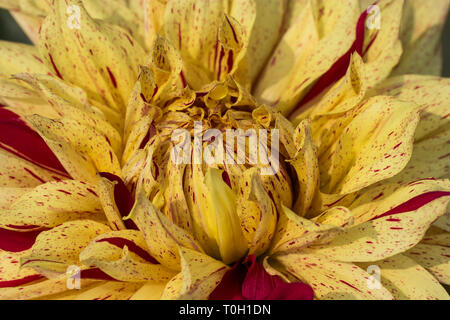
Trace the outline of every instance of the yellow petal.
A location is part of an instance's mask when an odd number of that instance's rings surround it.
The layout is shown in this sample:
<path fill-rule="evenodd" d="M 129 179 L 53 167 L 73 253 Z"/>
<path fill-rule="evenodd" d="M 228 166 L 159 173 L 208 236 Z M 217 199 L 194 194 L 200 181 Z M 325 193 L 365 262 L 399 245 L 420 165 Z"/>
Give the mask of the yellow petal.
<path fill-rule="evenodd" d="M 299 124 L 295 131 L 294 139 L 296 142 L 296 149 L 297 151 L 294 157 L 288 161 L 295 170 L 297 175 L 299 192 L 295 203 L 293 209 L 299 216 L 304 216 L 312 203 L 315 194 L 318 190 L 319 184 L 319 167 L 316 148 L 313 141 L 310 129 L 310 122 L 306 120 Z"/>
<path fill-rule="evenodd" d="M 126 1 L 120 0 L 109 0 L 107 7 L 103 3 L 96 0 L 83 0 L 83 5 L 85 6 L 86 10 L 93 19 L 102 20 L 107 23 L 116 25 L 124 29 L 144 47 L 145 46 L 144 35 L 144 22 L 143 18 L 139 17 L 140 12 L 135 11 L 128 7 Z"/>
<path fill-rule="evenodd" d="M 437 220 L 436 220 L 434 224 L 435 226 L 440 228 L 445 231 L 450 232 L 450 215 L 447 211 L 447 213 L 441 217 Z"/>
<path fill-rule="evenodd" d="M 24 72 L 47 74 L 49 71 L 41 59 L 39 52 L 36 47 L 30 45 L 8 42 L 4 41 L 0 41 L 0 74 L 9 78 L 11 75 Z"/>
<path fill-rule="evenodd" d="M 49 181 L 67 179 L 67 177 L 57 173 L 52 172 L 14 155 L 4 150 L 0 150 L 0 172 L 5 173 L 5 174 L 0 175 L 0 186 L 5 187 L 14 187 L 25 188 L 34 187 L 46 182 L 51 182 Z"/>
<path fill-rule="evenodd" d="M 167 2 L 164 18 L 164 31 L 167 38 L 180 52 L 186 67 L 192 69 L 197 68 L 209 80 L 213 79 L 212 71 L 215 70 L 216 59 L 214 53 L 214 49 L 218 41 L 218 31 L 222 21 L 224 13 L 228 12 L 228 1 L 224 1 L 220 0 L 208 3 L 189 0 L 172 0 Z M 189 69 L 186 75 L 187 79 L 191 86 L 197 89 L 206 83 L 199 83 L 200 78 L 191 76 L 195 74 Z"/>
<path fill-rule="evenodd" d="M 150 254 L 158 261 L 165 266 L 173 270 L 180 270 L 180 258 L 178 250 L 179 246 L 190 248 L 194 250 L 201 251 L 201 249 L 192 236 L 185 231 L 174 224 L 158 210 L 153 205 L 145 196 L 143 193 L 138 194 L 136 202 L 128 218 L 132 219 L 143 233 L 149 249 Z"/>
<path fill-rule="evenodd" d="M 259 101 L 271 105 L 276 105 L 283 114 L 289 114 L 302 97 L 306 94 L 306 89 L 328 70 L 340 58 L 349 50 L 356 37 L 356 27 L 359 16 L 359 1 L 355 0 L 338 1 L 334 0 L 318 3 L 314 5 L 309 2 L 302 7 L 297 18 L 283 36 L 271 57 L 256 87 L 255 94 Z M 297 70 L 304 70 L 298 73 Z"/>
<path fill-rule="evenodd" d="M 193 224 L 191 216 L 184 193 L 183 185 L 186 166 L 185 164 L 175 164 L 174 161 L 169 160 L 167 167 L 167 174 L 166 178 L 170 182 L 165 189 L 164 196 L 167 204 L 164 208 L 164 214 L 173 222 L 178 226 L 190 233 L 193 233 Z"/>
<path fill-rule="evenodd" d="M 357 198 L 351 201 L 348 205 L 351 209 L 355 219 L 355 223 L 358 224 L 368 221 L 385 213 L 392 209 L 396 208 L 409 201 L 414 201 L 413 199 L 427 194 L 447 192 L 450 187 L 449 181 L 445 180 L 424 179 L 415 181 L 407 182 L 400 184 L 380 184 L 361 191 Z"/>
<path fill-rule="evenodd" d="M 297 215 L 289 209 L 284 206 L 284 211 L 280 215 L 275 235 L 269 253 L 292 252 L 296 252 L 316 242 L 333 236 L 340 231 L 342 227 L 349 223 L 351 219 L 351 215 L 348 209 L 341 207 L 335 207 L 326 212 L 315 221 L 303 218 Z M 343 222 L 331 217 L 338 215 L 343 219 L 348 220 L 347 222 L 335 224 L 336 221 Z"/>
<path fill-rule="evenodd" d="M 157 282 L 149 281 L 149 282 L 145 284 L 131 296 L 130 300 L 160 300 L 163 292 L 166 286 L 166 283 L 162 282 Z"/>
<path fill-rule="evenodd" d="M 117 110 L 124 110 L 124 106 L 137 78 L 138 66 L 142 62 L 144 55 L 143 48 L 124 30 L 100 21 L 93 20 L 79 0 L 72 0 L 66 1 L 56 0 L 49 14 L 43 23 L 40 35 L 40 51 L 46 65 L 60 77 L 86 90 L 88 96 Z M 70 6 L 77 11 L 68 17 L 67 13 Z M 79 19 L 74 15 L 79 14 Z"/>
<path fill-rule="evenodd" d="M 163 24 L 164 13 L 167 1 L 163 0 L 155 0 L 157 1 L 150 0 L 146 0 L 142 1 L 140 0 L 138 1 L 143 4 L 141 5 L 143 10 L 145 25 L 145 40 L 148 47 L 152 47 L 153 43 L 161 29 Z"/>
<path fill-rule="evenodd" d="M 369 289 L 367 281 L 369 274 L 354 264 L 338 262 L 333 261 L 324 256 L 312 254 L 290 254 L 274 258 L 275 262 L 279 264 L 278 268 L 274 265 L 278 270 L 284 270 L 296 279 L 309 284 L 313 289 L 316 298 L 326 300 L 379 300 L 392 299 L 392 295 L 383 287 L 379 289 Z"/>
<path fill-rule="evenodd" d="M 438 228 L 433 227 L 428 230 L 428 231 L 424 239 L 422 239 L 421 244 L 434 245 L 446 246 L 450 246 L 450 233 Z M 429 233 L 432 229 L 436 229 L 440 233 L 434 234 L 429 234 Z"/>
<path fill-rule="evenodd" d="M 446 291 L 433 276 L 429 273 L 418 263 L 404 255 L 400 254 L 381 261 L 359 264 L 362 268 L 367 270 L 372 265 L 376 266 L 380 268 L 380 279 L 383 286 L 392 293 L 393 297 L 398 300 L 446 300 L 450 299 L 449 295 Z"/>
<path fill-rule="evenodd" d="M 196 195 L 203 208 L 202 213 L 207 221 L 207 226 L 217 242 L 220 254 L 221 260 L 226 263 L 230 263 L 235 261 L 242 257 L 248 251 L 247 242 L 243 234 L 237 214 L 236 209 L 236 196 L 229 186 L 224 182 L 221 171 L 213 168 L 209 168 L 204 179 L 204 185 L 208 193 L 200 193 Z M 207 202 L 206 206 L 202 205 L 203 201 Z"/>
<path fill-rule="evenodd" d="M 54 118 L 58 117 L 57 113 L 54 109 L 40 94 L 40 93 L 16 81 L 9 77 L 7 78 L 0 75 L 0 103 L 6 106 L 10 110 L 23 118 L 32 114 L 39 114 L 43 116 Z"/>
<path fill-rule="evenodd" d="M 142 283 L 120 282 L 109 281 L 105 282 L 74 297 L 74 300 L 127 300 L 132 296 L 142 287 Z"/>
<path fill-rule="evenodd" d="M 237 212 L 241 221 L 241 226 L 249 246 L 249 254 L 259 255 L 265 252 L 269 246 L 274 235 L 277 219 L 277 213 L 275 205 L 270 198 L 263 186 L 258 170 L 254 168 L 245 171 L 240 184 L 240 190 L 237 202 Z"/>
<path fill-rule="evenodd" d="M 99 199 L 107 219 L 112 230 L 125 230 L 126 227 L 122 219 L 122 215 L 116 205 L 114 191 L 116 183 L 111 181 L 107 178 L 99 177 L 98 182 L 98 193 Z"/>
<path fill-rule="evenodd" d="M 103 211 L 96 193 L 96 187 L 79 181 L 71 180 L 66 180 L 59 182 L 51 182 L 38 186 L 18 199 L 6 210 L 2 214 L 1 226 L 6 228 L 14 230 L 22 228 L 27 228 L 36 229 L 44 227 L 53 227 L 65 222 L 72 220 L 87 218 L 99 221 L 103 220 Z"/>
<path fill-rule="evenodd" d="M 236 14 L 232 10 L 231 15 L 238 21 L 246 21 L 250 28 L 245 28 L 249 31 L 249 41 L 247 51 L 247 59 L 250 63 L 248 64 L 250 81 L 253 82 L 259 74 L 270 56 L 281 35 L 285 15 L 287 14 L 287 1 L 283 0 L 282 1 L 256 0 L 255 5 L 256 15 L 253 22 L 248 12 L 248 8 L 243 9 L 239 5 Z M 248 6 L 252 4 L 245 1 L 239 1 Z M 242 15 L 242 18 L 236 15 Z"/>
<path fill-rule="evenodd" d="M 79 255 L 83 248 L 88 245 L 91 240 L 97 236 L 110 230 L 107 226 L 90 220 L 78 220 L 65 223 L 48 231 L 44 231 L 38 235 L 35 243 L 27 256 L 21 258 L 20 262 L 22 267 L 27 267 L 32 268 L 41 273 L 46 272 L 65 273 L 70 265 L 80 265 Z"/>
<path fill-rule="evenodd" d="M 12 253 L 4 251 L 0 251 L 0 285 L 2 288 L 19 286 L 17 285 L 23 281 L 25 282 L 22 284 L 28 284 L 35 280 L 40 280 L 41 277 L 37 272 L 32 269 L 28 268 L 21 268 L 19 262 L 22 256 L 26 255 L 28 251 L 17 253 Z M 0 296 L 1 294 L 1 288 L 0 290 Z"/>
<path fill-rule="evenodd" d="M 449 0 L 444 0 L 431 2 L 425 1 L 411 0 L 413 1 L 406 1 L 402 23 L 402 31 L 401 36 L 404 52 L 399 64 L 394 71 L 394 75 L 403 74 L 424 74 L 441 75 L 442 67 L 441 34 L 447 17 L 449 6 Z M 416 18 L 420 15 L 420 19 Z"/>
<path fill-rule="evenodd" d="M 99 268 L 104 272 L 114 278 L 121 281 L 135 282 L 150 281 L 168 281 L 173 277 L 175 273 L 156 262 L 149 254 L 145 239 L 139 231 L 131 230 L 122 230 L 113 232 L 105 233 L 95 238 L 91 242 L 80 254 L 80 262 L 87 266 L 94 266 Z"/>
<path fill-rule="evenodd" d="M 69 85 L 58 78 L 52 77 L 46 75 L 30 74 L 21 73 L 14 76 L 14 79 L 19 79 L 25 81 L 33 87 L 45 97 L 50 105 L 52 105 L 59 117 L 70 118 L 93 128 L 100 133 L 107 137 L 116 153 L 120 153 L 121 149 L 121 137 L 117 129 L 112 126 L 103 112 L 90 104 L 85 91 L 78 87 Z"/>
<path fill-rule="evenodd" d="M 398 63 L 402 54 L 402 45 L 399 36 L 403 6 L 405 1 L 403 0 L 387 0 L 378 2 L 377 4 L 380 11 L 378 16 L 372 17 L 379 20 L 379 30 L 376 25 L 372 30 L 366 30 L 369 34 L 365 36 L 366 43 L 376 37 L 364 55 L 364 60 L 365 64 L 363 77 L 368 87 L 372 87 L 383 80 L 388 77 L 392 70 Z"/>
<path fill-rule="evenodd" d="M 120 176 L 120 164 L 116 154 L 106 136 L 99 133 L 95 129 L 75 120 L 65 119 L 53 120 L 36 115 L 26 118 L 40 134 L 44 137 L 51 140 L 70 144 L 74 150 L 89 157 L 94 164 L 98 172 L 108 172 Z"/>
<path fill-rule="evenodd" d="M 181 273 L 174 278 L 167 286 L 162 296 L 162 299 L 193 300 L 206 300 L 214 289 L 215 289 L 228 269 L 226 265 L 219 261 L 215 260 L 204 254 L 184 248 L 180 248 L 180 252 L 182 268 Z"/>
<path fill-rule="evenodd" d="M 371 90 L 368 95 L 372 96 L 377 95 L 385 95 L 394 96 L 401 100 L 414 102 L 420 106 L 421 115 L 421 119 L 417 128 L 415 136 L 416 142 L 425 140 L 430 137 L 449 129 L 450 125 L 447 118 L 449 113 L 447 106 L 450 99 L 450 80 L 448 79 L 427 76 L 409 75 L 399 76 L 388 79 Z"/>
<path fill-rule="evenodd" d="M 0 289 L 0 299 L 5 300 L 25 300 L 38 299 L 43 297 L 55 295 L 63 293 L 68 291 L 67 284 L 67 279 L 64 277 L 63 279 L 59 278 L 41 281 L 27 285 L 9 288 L 4 288 Z M 81 279 L 81 286 L 87 286 L 92 284 L 93 280 L 85 280 Z"/>
<path fill-rule="evenodd" d="M 0 209 L 4 210 L 9 208 L 12 204 L 25 194 L 30 192 L 32 188 L 19 188 L 10 187 L 6 188 L 0 188 Z"/>
<path fill-rule="evenodd" d="M 363 262 L 381 260 L 403 252 L 411 248 L 421 240 L 432 222 L 445 213 L 446 207 L 450 198 L 450 194 L 445 193 L 440 197 L 438 197 L 417 209 L 404 212 L 395 213 L 394 211 L 389 211 L 367 222 L 355 226 L 346 230 L 341 234 L 333 239 L 325 246 L 316 246 L 310 250 L 315 253 L 333 257 L 333 259 L 341 261 Z"/>
<path fill-rule="evenodd" d="M 342 126 L 339 131 L 340 135 L 329 150 L 320 157 L 322 191 L 330 193 L 339 193 L 344 194 L 353 192 L 393 176 L 402 170 L 407 164 L 411 156 L 414 133 L 419 117 L 416 105 L 386 97 L 377 97 L 368 100 L 363 104 L 348 112 L 336 125 Z"/>
<path fill-rule="evenodd" d="M 84 181 L 94 184 L 98 183 L 97 182 L 97 170 L 94 164 L 91 159 L 87 157 L 82 153 L 74 149 L 72 145 L 66 142 L 56 139 L 51 136 L 47 137 L 44 133 L 38 132 L 46 143 L 49 148 L 55 155 L 66 170 L 72 178 L 77 180 Z"/>
<path fill-rule="evenodd" d="M 446 246 L 421 244 L 415 245 L 415 247 L 404 253 L 405 255 L 424 267 L 432 274 L 442 283 L 450 285 L 450 248 Z"/>

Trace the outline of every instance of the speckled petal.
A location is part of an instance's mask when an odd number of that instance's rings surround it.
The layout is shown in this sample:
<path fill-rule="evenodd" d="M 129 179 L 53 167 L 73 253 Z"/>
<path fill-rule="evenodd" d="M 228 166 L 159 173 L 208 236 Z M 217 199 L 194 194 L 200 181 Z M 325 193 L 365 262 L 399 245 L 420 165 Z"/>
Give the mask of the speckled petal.
<path fill-rule="evenodd" d="M 312 287 L 316 298 L 323 300 L 375 300 L 379 299 L 384 300 L 393 298 L 389 291 L 382 287 L 379 289 L 370 289 L 367 284 L 369 275 L 366 271 L 353 264 L 333 261 L 329 258 L 321 255 L 309 254 L 290 254 L 274 258 L 275 261 L 282 265 L 276 268 L 281 271 L 285 270 L 296 279 L 308 284 Z"/>

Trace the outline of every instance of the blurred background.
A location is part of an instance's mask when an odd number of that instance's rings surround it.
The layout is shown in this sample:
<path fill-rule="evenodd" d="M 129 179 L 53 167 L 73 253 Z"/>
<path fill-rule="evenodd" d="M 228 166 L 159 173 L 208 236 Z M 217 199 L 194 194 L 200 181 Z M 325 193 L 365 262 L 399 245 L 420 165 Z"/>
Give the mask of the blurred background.
<path fill-rule="evenodd" d="M 0 39 L 5 40 L 20 42 L 29 43 L 27 36 L 23 33 L 14 20 L 6 10 L 0 9 Z M 444 71 L 443 75 L 450 78 L 450 18 L 446 24 L 445 29 L 443 33 L 443 53 L 445 58 L 444 59 Z"/>

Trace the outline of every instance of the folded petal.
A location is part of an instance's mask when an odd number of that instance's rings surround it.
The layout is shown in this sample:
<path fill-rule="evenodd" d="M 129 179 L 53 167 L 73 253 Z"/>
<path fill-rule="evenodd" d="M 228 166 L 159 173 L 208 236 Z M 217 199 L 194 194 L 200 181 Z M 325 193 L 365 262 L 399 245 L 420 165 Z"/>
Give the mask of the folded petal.
<path fill-rule="evenodd" d="M 39 272 L 61 273 L 65 273 L 68 267 L 72 265 L 80 265 L 79 255 L 83 248 L 87 246 L 92 239 L 103 233 L 110 231 L 108 227 L 103 224 L 88 220 L 79 220 L 65 223 L 48 231 L 42 232 L 37 238 L 35 243 L 28 254 L 20 259 L 20 263 L 22 267 L 32 268 Z"/>
<path fill-rule="evenodd" d="M 152 256 L 163 265 L 173 270 L 180 270 L 180 258 L 178 250 L 179 246 L 190 248 L 201 252 L 202 250 L 191 235 L 179 227 L 174 224 L 165 216 L 141 193 L 137 197 L 136 203 L 128 218 L 133 220 L 142 232 L 148 245 L 149 251 Z"/>
<path fill-rule="evenodd" d="M 363 60 L 358 53 L 352 54 L 349 66 L 345 75 L 325 92 L 323 96 L 319 96 L 295 111 L 291 114 L 290 118 L 295 124 L 308 117 L 312 118 L 317 117 L 320 119 L 320 115 L 329 114 L 338 114 L 346 112 L 362 101 L 367 91 L 367 81 L 364 79 L 365 67 Z M 314 119 L 319 125 L 326 125 L 326 121 L 323 123 Z"/>
<path fill-rule="evenodd" d="M 268 194 L 263 187 L 261 179 L 257 169 L 253 168 L 245 171 L 240 184 L 240 189 L 237 204 L 237 212 L 239 216 L 244 234 L 247 239 L 249 246 L 249 254 L 259 255 L 266 251 L 270 244 L 274 235 L 277 219 L 277 213 L 275 205 Z"/>
<path fill-rule="evenodd" d="M 162 299 L 193 300 L 204 300 L 208 298 L 211 293 L 217 286 L 226 272 L 228 268 L 225 264 L 199 252 L 184 248 L 180 248 L 181 266 L 182 264 L 181 273 L 169 282 L 162 296 Z"/>
<path fill-rule="evenodd" d="M 297 175 L 299 192 L 295 203 L 293 209 L 299 216 L 304 216 L 311 205 L 314 197 L 319 188 L 319 167 L 316 147 L 313 140 L 310 128 L 310 122 L 306 120 L 300 123 L 296 129 L 294 137 L 297 152 L 293 158 L 288 161 L 295 170 Z"/>
<path fill-rule="evenodd" d="M 148 281 L 150 280 L 160 282 L 169 281 L 176 273 L 162 266 L 148 253 L 148 249 L 143 236 L 139 231 L 131 230 L 122 230 L 103 234 L 95 238 L 91 242 L 80 254 L 80 260 L 84 265 L 97 267 L 107 274 L 116 279 L 121 281 L 136 282 Z"/>
<path fill-rule="evenodd" d="M 4 228 L 17 231 L 24 230 L 29 231 L 44 228 L 53 227 L 67 221 L 88 218 L 99 221 L 103 221 L 103 211 L 97 195 L 95 186 L 87 184 L 83 182 L 72 180 L 66 180 L 58 182 L 51 182 L 41 185 L 26 193 L 19 198 L 6 210 L 2 212 L 0 225 Z"/>
<path fill-rule="evenodd" d="M 111 228 L 115 230 L 132 229 L 137 230 L 136 225 L 131 220 L 123 221 L 123 219 L 130 213 L 135 201 L 132 195 L 120 177 L 108 173 L 102 172 L 98 181 L 99 198 Z"/>

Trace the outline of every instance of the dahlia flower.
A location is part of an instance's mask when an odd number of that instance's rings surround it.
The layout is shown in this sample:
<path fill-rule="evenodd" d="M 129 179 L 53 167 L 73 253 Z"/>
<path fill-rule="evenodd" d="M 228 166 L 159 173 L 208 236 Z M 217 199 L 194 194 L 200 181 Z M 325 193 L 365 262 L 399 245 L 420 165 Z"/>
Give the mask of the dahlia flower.
<path fill-rule="evenodd" d="M 450 79 L 440 78 L 442 61 L 440 34 L 448 12 L 449 0 L 382 0 L 375 2 L 363 0 L 108 0 L 21 0 L 0 0 L 0 5 L 11 12 L 35 45 L 0 42 L 0 299 L 450 299 L 441 283 L 450 284 L 450 214 L 446 208 L 450 198 Z"/>

